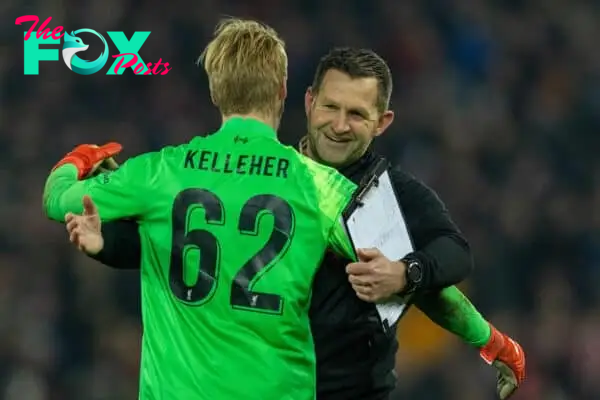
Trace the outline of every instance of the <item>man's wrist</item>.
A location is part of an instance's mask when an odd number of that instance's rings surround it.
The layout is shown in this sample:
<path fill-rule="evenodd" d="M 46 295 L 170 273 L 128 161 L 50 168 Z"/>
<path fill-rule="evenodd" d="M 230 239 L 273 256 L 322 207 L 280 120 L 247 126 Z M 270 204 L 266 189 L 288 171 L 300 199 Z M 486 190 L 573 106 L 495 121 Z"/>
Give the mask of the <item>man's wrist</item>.
<path fill-rule="evenodd" d="M 95 256 L 101 253 L 104 247 L 104 240 L 102 236 L 99 237 L 97 246 L 95 246 L 93 250 L 90 250 L 86 249 L 86 254 L 89 256 Z"/>
<path fill-rule="evenodd" d="M 493 325 L 489 324 L 490 328 L 490 336 L 486 344 L 480 348 L 480 354 L 483 359 L 489 364 L 490 364 L 497 358 L 498 354 L 505 344 L 504 336 Z"/>
<path fill-rule="evenodd" d="M 104 251 L 106 246 L 105 245 L 106 243 L 104 237 L 101 232 L 100 243 L 94 251 L 85 251 L 86 255 L 95 260 L 104 263 L 105 259 L 106 252 Z"/>
<path fill-rule="evenodd" d="M 413 257 L 407 256 L 400 261 L 405 265 L 405 280 L 406 284 L 404 288 L 401 293 L 403 295 L 407 295 L 412 294 L 421 289 L 423 281 L 423 264 L 417 259 Z"/>
<path fill-rule="evenodd" d="M 85 162 L 80 158 L 73 155 L 67 155 L 62 159 L 52 168 L 52 172 L 65 165 L 70 165 L 74 166 L 77 170 L 77 177 L 79 181 L 84 178 L 88 171 L 87 170 Z"/>

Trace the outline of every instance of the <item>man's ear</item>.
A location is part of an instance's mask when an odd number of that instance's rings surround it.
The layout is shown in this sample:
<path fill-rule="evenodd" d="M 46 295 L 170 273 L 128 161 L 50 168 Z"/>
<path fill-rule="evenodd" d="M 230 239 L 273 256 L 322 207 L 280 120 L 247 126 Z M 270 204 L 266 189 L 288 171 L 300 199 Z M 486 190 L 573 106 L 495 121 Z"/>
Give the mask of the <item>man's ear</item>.
<path fill-rule="evenodd" d="M 287 83 L 284 81 L 280 90 L 280 100 L 285 101 L 285 100 L 287 97 Z"/>
<path fill-rule="evenodd" d="M 314 100 L 314 95 L 311 87 L 309 86 L 306 91 L 305 96 L 305 114 L 308 116 Z"/>
<path fill-rule="evenodd" d="M 384 133 L 386 129 L 390 126 L 394 119 L 394 112 L 390 110 L 386 110 L 379 118 L 378 123 L 378 125 L 375 131 L 374 136 L 379 136 Z"/>

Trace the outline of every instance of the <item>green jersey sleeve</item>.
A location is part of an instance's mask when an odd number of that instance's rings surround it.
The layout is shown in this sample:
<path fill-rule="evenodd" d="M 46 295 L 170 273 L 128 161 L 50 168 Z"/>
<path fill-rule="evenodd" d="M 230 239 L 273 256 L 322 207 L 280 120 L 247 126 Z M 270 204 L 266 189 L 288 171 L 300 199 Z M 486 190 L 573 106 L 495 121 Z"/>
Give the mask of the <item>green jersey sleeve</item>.
<path fill-rule="evenodd" d="M 332 168 L 328 167 L 312 162 L 307 162 L 317 188 L 319 202 L 318 206 L 325 216 L 328 229 L 328 240 L 330 248 L 340 255 L 349 259 L 355 260 L 356 256 L 354 248 L 343 223 L 342 214 L 348 205 L 352 200 L 352 195 L 358 186 Z"/>
<path fill-rule="evenodd" d="M 67 212 L 80 213 L 84 210 L 82 200 L 85 195 L 90 196 L 98 208 L 99 213 L 103 221 L 113 220 L 128 217 L 139 217 L 144 214 L 149 203 L 148 201 L 147 188 L 151 186 L 153 171 L 153 152 L 129 159 L 117 170 L 83 180 L 78 180 L 76 167 L 69 164 L 62 166 L 51 173 L 46 182 L 44 191 L 43 202 L 44 211 L 49 218 L 63 223 Z"/>
<path fill-rule="evenodd" d="M 333 251 L 340 255 L 354 261 L 358 260 L 357 259 L 356 252 L 353 246 L 348 233 L 342 220 L 341 216 L 337 223 L 334 223 L 330 233 L 329 239 L 330 245 Z"/>

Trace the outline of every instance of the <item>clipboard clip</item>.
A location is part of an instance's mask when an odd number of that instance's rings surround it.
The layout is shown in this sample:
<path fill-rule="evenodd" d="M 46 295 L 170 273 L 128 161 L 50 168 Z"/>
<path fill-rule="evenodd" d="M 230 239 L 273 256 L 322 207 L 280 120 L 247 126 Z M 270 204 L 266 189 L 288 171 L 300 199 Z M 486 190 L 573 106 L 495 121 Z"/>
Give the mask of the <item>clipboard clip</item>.
<path fill-rule="evenodd" d="M 356 193 L 355 200 L 359 206 L 363 206 L 363 199 L 370 189 L 379 185 L 379 178 L 376 174 L 372 174 L 369 178 L 368 181 L 360 186 Z"/>
<path fill-rule="evenodd" d="M 361 182 L 358 189 L 355 193 L 355 200 L 358 206 L 362 206 L 364 197 L 368 193 L 370 189 L 379 185 L 379 178 L 382 173 L 386 170 L 388 166 L 388 162 L 382 157 L 372 169 L 369 174 L 365 176 Z"/>
<path fill-rule="evenodd" d="M 348 220 L 356 209 L 364 206 L 364 199 L 369 190 L 379 185 L 379 180 L 381 176 L 389 167 L 389 163 L 385 158 L 381 158 L 375 165 L 368 169 L 370 170 L 365 174 L 359 183 L 357 188 L 353 194 L 351 200 L 341 215 L 345 221 Z"/>

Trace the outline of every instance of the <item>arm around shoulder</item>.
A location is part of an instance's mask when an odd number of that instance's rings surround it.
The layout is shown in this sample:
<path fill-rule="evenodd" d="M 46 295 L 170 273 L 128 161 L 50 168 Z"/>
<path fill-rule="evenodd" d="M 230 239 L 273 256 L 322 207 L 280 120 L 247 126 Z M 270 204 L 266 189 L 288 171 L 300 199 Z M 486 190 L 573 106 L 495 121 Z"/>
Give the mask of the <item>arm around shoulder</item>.
<path fill-rule="evenodd" d="M 48 177 L 45 184 L 43 196 L 43 209 L 48 218 L 62 223 L 67 212 L 81 213 L 83 209 L 82 199 L 85 194 L 85 189 L 80 183 L 78 186 L 78 172 L 75 166 L 66 164 L 52 171 Z"/>
<path fill-rule="evenodd" d="M 147 193 L 155 178 L 155 160 L 152 156 L 157 153 L 147 153 L 127 160 L 118 170 L 87 178 L 81 176 L 76 165 L 67 163 L 54 170 L 50 175 L 46 183 L 44 194 L 44 209 L 49 218 L 62 222 L 64 222 L 64 215 L 70 212 L 79 214 L 83 211 L 82 200 L 85 195 L 90 196 L 98 208 L 101 219 L 106 221 L 143 215 L 149 206 Z"/>

